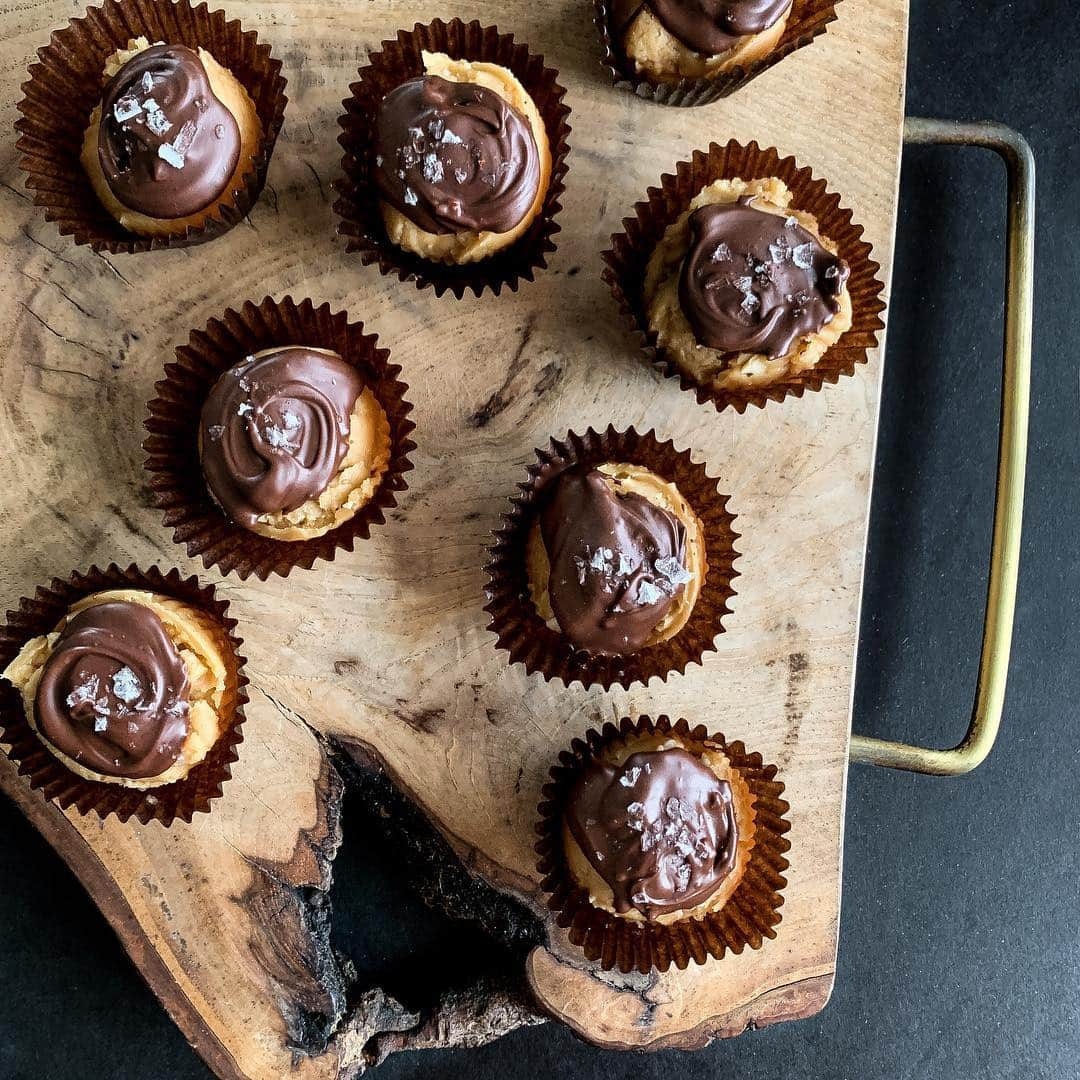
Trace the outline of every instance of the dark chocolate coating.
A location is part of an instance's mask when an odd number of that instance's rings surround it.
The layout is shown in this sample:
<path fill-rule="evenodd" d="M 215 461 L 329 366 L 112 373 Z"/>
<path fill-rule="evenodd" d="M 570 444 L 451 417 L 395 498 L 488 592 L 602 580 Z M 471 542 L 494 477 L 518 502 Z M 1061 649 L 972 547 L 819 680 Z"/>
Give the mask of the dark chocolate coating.
<path fill-rule="evenodd" d="M 683 749 L 670 749 L 633 753 L 620 768 L 595 761 L 586 767 L 572 790 L 566 809 L 566 824 L 588 861 L 612 890 L 615 910 L 622 914 L 634 908 L 651 921 L 661 914 L 692 909 L 709 898 L 734 868 L 737 849 L 737 828 L 730 785 L 716 776 L 701 760 Z"/>
<path fill-rule="evenodd" d="M 301 347 L 286 347 L 257 358 L 249 357 L 224 373 L 213 387 L 201 413 L 200 436 L 203 473 L 212 494 L 232 521 L 250 528 L 262 514 L 292 511 L 325 490 L 348 451 L 352 410 L 366 386 L 360 372 L 340 358 Z"/>
<path fill-rule="evenodd" d="M 679 285 L 679 301 L 699 344 L 728 353 L 763 354 L 773 359 L 786 355 L 798 340 L 821 330 L 839 310 L 839 299 L 850 273 L 846 262 L 829 252 L 792 217 L 784 217 L 756 209 L 750 195 L 732 203 L 711 204 L 694 211 L 689 218 L 691 245 L 682 267 Z"/>
<path fill-rule="evenodd" d="M 466 231 L 508 232 L 518 225 L 535 202 L 542 172 L 539 151 L 528 120 L 494 91 L 476 84 L 452 82 L 432 75 L 405 82 L 386 96 L 378 109 L 374 179 L 384 199 L 417 226 L 430 233 L 451 234 Z"/>
<path fill-rule="evenodd" d="M 69 758 L 88 770 L 106 776 L 139 780 L 161 776 L 176 763 L 189 730 L 189 683 L 184 663 L 159 616 L 145 605 L 124 601 L 110 601 L 82 610 L 67 623 L 45 664 L 35 697 L 35 722 L 40 735 Z"/>
<path fill-rule="evenodd" d="M 615 494 L 602 473 L 593 470 L 564 472 L 554 482 L 540 514 L 540 531 L 550 565 L 549 600 L 559 628 L 578 648 L 600 655 L 627 655 L 640 650 L 674 603 L 691 575 L 684 569 L 686 530 L 677 517 L 635 493 Z"/>
<path fill-rule="evenodd" d="M 182 45 L 158 45 L 145 50 L 128 61 L 111 80 L 104 91 L 98 139 L 99 162 L 107 184 L 119 202 L 128 208 L 156 219 L 176 219 L 195 214 L 211 205 L 226 189 L 237 167 L 241 146 L 239 127 L 234 117 L 215 96 L 198 53 Z"/>
<path fill-rule="evenodd" d="M 690 49 L 709 56 L 721 54 L 737 46 L 743 38 L 765 31 L 774 25 L 790 7 L 792 0 L 645 0 L 646 4 L 669 33 Z"/>

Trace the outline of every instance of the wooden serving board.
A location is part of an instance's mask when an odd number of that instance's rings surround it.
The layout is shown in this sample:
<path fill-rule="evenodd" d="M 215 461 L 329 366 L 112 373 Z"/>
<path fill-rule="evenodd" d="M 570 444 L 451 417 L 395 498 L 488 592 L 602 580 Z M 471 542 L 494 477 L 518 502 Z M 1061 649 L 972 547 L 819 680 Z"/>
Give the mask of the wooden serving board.
<path fill-rule="evenodd" d="M 455 302 L 389 279 L 345 256 L 330 208 L 339 162 L 336 117 L 357 68 L 384 37 L 436 14 L 494 21 L 490 3 L 457 0 L 441 11 L 419 0 L 231 2 L 225 8 L 271 43 L 284 64 L 290 102 L 264 195 L 245 224 L 205 247 L 124 258 L 100 256 L 59 237 L 29 200 L 15 165 L 13 123 L 23 72 L 51 31 L 81 12 L 81 4 L 54 0 L 0 11 L 0 222 L 5 264 L 0 301 L 0 450 L 7 465 L 0 529 L 0 594 L 8 606 L 53 575 L 113 559 L 203 571 L 175 546 L 150 505 L 142 471 L 143 409 L 174 346 L 227 307 L 271 293 L 331 302 L 378 333 L 411 384 L 419 447 L 402 507 L 351 556 L 263 584 L 205 574 L 231 602 L 245 640 L 253 689 L 239 765 L 212 813 L 168 830 L 62 814 L 31 791 L 0 756 L 0 783 L 84 882 L 167 1009 L 212 1068 L 223 1077 L 344 1077 L 364 1070 L 378 1019 L 358 1011 L 327 943 L 323 904 L 337 842 L 342 781 L 330 751 L 374 759 L 428 816 L 469 870 L 535 912 L 551 942 L 528 956 L 527 977 L 537 1004 L 595 1043 L 618 1048 L 697 1047 L 750 1026 L 809 1016 L 824 1006 L 833 985 L 838 928 L 844 799 L 857 628 L 882 367 L 880 355 L 834 388 L 741 415 L 704 408 L 636 360 L 600 275 L 600 252 L 645 188 L 695 148 L 732 137 L 773 145 L 824 175 L 865 227 L 887 283 L 891 267 L 903 111 L 907 0 L 843 0 L 829 33 L 727 101 L 702 109 L 661 109 L 610 88 L 600 67 L 590 5 L 582 0 L 504 0 L 497 23 L 544 54 L 569 90 L 573 144 L 558 252 L 549 271 L 514 295 Z M 533 826 L 540 788 L 555 754 L 589 726 L 639 712 L 688 717 L 743 741 L 780 766 L 791 805 L 791 862 L 779 936 L 759 950 L 655 977 L 593 971 L 550 921 L 537 890 Z M 611 422 L 674 437 L 720 476 L 742 535 L 737 596 L 716 656 L 665 685 L 606 693 L 553 686 L 509 668 L 484 625 L 481 566 L 490 534 L 535 448 L 551 435 Z"/>

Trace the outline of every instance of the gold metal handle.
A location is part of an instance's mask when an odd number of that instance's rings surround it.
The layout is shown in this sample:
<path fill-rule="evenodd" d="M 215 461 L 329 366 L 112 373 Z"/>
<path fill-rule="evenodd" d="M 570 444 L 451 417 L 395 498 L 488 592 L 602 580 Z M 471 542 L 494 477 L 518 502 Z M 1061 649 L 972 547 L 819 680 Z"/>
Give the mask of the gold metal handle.
<path fill-rule="evenodd" d="M 1003 383 L 996 493 L 988 593 L 976 694 L 968 731 L 962 742 L 953 749 L 939 750 L 857 735 L 851 738 L 850 761 L 938 775 L 959 775 L 971 771 L 985 759 L 996 741 L 1006 687 L 1013 627 L 1021 535 L 1027 445 L 1032 331 L 1035 167 L 1030 146 L 1019 133 L 1001 124 L 989 122 L 967 123 L 937 119 L 907 118 L 904 133 L 905 143 L 977 146 L 992 149 L 1005 161 L 1008 179 L 1008 210 Z"/>

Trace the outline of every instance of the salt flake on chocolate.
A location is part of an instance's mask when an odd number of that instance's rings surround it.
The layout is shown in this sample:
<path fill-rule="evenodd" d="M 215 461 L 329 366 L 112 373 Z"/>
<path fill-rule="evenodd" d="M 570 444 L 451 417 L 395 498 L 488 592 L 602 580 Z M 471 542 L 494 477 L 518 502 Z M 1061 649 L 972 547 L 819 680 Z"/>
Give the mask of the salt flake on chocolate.
<path fill-rule="evenodd" d="M 86 704 L 96 701 L 100 684 L 96 675 L 88 675 L 84 681 L 77 685 L 67 697 L 66 702 L 70 709 L 82 704 Z"/>
<path fill-rule="evenodd" d="M 426 181 L 433 184 L 438 183 L 444 178 L 444 168 L 442 163 L 434 153 L 426 153 L 422 160 L 422 173 Z"/>
<path fill-rule="evenodd" d="M 113 110 L 114 118 L 118 123 L 122 123 L 142 113 L 143 109 L 142 105 L 132 96 L 124 96 L 114 103 Z"/>
<path fill-rule="evenodd" d="M 185 158 L 170 144 L 164 143 L 158 146 L 158 156 L 168 164 L 177 169 L 183 169 L 185 162 Z"/>
<path fill-rule="evenodd" d="M 188 120 L 182 126 L 179 132 L 172 141 L 172 145 L 178 154 L 185 155 L 190 148 L 198 131 L 197 125 L 194 121 Z"/>
<path fill-rule="evenodd" d="M 173 126 L 166 116 L 164 112 L 159 109 L 155 111 L 148 111 L 146 115 L 145 122 L 148 129 L 154 134 L 161 137 L 170 131 Z"/>
<path fill-rule="evenodd" d="M 675 587 L 687 584 L 694 577 L 676 557 L 666 557 L 655 560 L 654 565 L 656 572 L 662 576 Z"/>
<path fill-rule="evenodd" d="M 132 704 L 142 696 L 143 690 L 142 685 L 133 671 L 129 666 L 123 666 L 112 676 L 112 684 L 113 692 L 118 699 L 128 705 Z"/>

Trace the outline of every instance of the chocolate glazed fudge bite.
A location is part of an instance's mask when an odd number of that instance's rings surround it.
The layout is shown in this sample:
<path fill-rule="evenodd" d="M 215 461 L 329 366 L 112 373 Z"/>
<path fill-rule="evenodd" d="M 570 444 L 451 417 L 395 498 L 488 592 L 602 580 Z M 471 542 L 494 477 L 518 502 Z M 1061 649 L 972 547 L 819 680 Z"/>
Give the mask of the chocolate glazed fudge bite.
<path fill-rule="evenodd" d="M 46 747 L 74 773 L 89 780 L 135 788 L 156 788 L 182 779 L 205 758 L 231 720 L 222 714 L 229 661 L 224 631 L 208 613 L 169 597 L 133 589 L 119 589 L 94 594 L 76 603 L 52 633 L 29 640 L 3 674 L 21 691 L 27 719 Z"/>
<path fill-rule="evenodd" d="M 386 96 L 379 113 L 377 131 L 376 183 L 385 200 L 427 233 L 445 234 L 467 230 L 507 233 L 519 224 L 534 202 L 541 178 L 539 151 L 527 120 L 494 91 L 475 84 L 450 82 L 435 75 L 410 80 Z"/>
<path fill-rule="evenodd" d="M 249 94 L 233 75 L 204 50 L 173 44 L 149 45 L 143 37 L 109 58 L 104 69 L 108 78 L 99 107 L 94 109 L 84 138 L 81 161 L 102 204 L 127 230 L 144 235 L 177 235 L 204 223 L 213 210 L 239 192 L 244 174 L 250 169 L 260 136 L 260 124 Z"/>
<path fill-rule="evenodd" d="M 553 166 L 546 127 L 535 103 L 512 72 L 496 64 L 452 59 L 444 54 L 424 52 L 425 75 L 403 82 L 383 97 L 376 116 L 373 178 L 382 201 L 382 216 L 390 241 L 409 252 L 437 262 L 463 264 L 483 259 L 511 245 L 522 236 L 542 209 Z"/>
<path fill-rule="evenodd" d="M 709 204 L 694 211 L 689 220 L 691 245 L 679 277 L 679 300 L 700 344 L 728 353 L 759 353 L 773 359 L 786 355 L 798 340 L 817 333 L 840 312 L 840 297 L 849 275 L 847 264 L 830 252 L 793 216 L 782 218 L 755 208 L 753 196 L 744 196 L 734 203 Z"/>
<path fill-rule="evenodd" d="M 738 65 L 745 66 L 768 55 L 781 40 L 791 9 L 792 0 L 634 0 L 614 7 L 621 16 L 623 50 L 638 73 L 658 80 L 717 76 Z"/>
<path fill-rule="evenodd" d="M 701 524 L 674 486 L 640 466 L 622 464 L 566 472 L 553 481 L 528 544 L 527 560 L 534 603 L 542 617 L 553 622 L 576 647 L 597 655 L 627 655 L 674 636 L 688 620 L 706 571 Z"/>
<path fill-rule="evenodd" d="M 619 765 L 597 760 L 585 770 L 571 794 L 566 813 L 566 826 L 584 857 L 610 889 L 615 914 L 624 915 L 633 910 L 651 921 L 661 915 L 691 909 L 706 901 L 735 867 L 738 835 L 730 784 L 685 750 L 676 748 L 635 752 Z"/>
<path fill-rule="evenodd" d="M 384 412 L 359 370 L 329 350 L 292 346 L 255 353 L 224 373 L 213 387 L 201 412 L 199 443 L 203 471 L 210 493 L 231 520 L 261 535 L 286 541 L 316 538 L 354 516 L 374 495 L 390 460 L 390 428 Z"/>
<path fill-rule="evenodd" d="M 834 243 L 822 234 L 814 216 L 793 205 L 791 190 L 778 178 L 717 180 L 695 195 L 688 209 L 667 228 L 647 264 L 643 293 L 649 327 L 665 355 L 691 380 L 718 392 L 768 386 L 788 380 L 814 367 L 853 324 L 852 302 L 847 287 L 850 271 Z"/>

